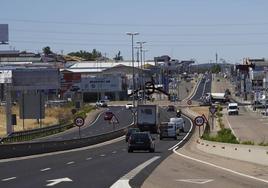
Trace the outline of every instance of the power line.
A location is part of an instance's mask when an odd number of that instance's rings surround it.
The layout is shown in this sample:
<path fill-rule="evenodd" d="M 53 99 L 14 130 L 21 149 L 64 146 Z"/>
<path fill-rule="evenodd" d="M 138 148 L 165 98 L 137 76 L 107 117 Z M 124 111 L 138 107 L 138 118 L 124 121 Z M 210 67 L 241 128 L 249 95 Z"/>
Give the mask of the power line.
<path fill-rule="evenodd" d="M 143 33 L 144 36 L 148 35 L 149 36 L 157 36 L 174 37 L 178 36 L 187 37 L 187 36 L 192 37 L 207 37 L 226 36 L 252 36 L 256 35 L 259 36 L 268 35 L 268 32 L 249 32 L 245 33 L 239 32 L 241 33 L 235 32 L 237 33 L 202 33 L 194 34 L 196 33 L 190 34 L 192 33 L 171 34 L 163 33 L 164 34 L 150 33 Z M 43 30 L 33 30 L 15 29 L 10 29 L 12 33 L 12 31 L 14 31 L 30 33 L 41 33 L 52 34 L 56 34 L 79 35 L 91 35 L 110 36 L 116 36 L 114 35 L 122 36 L 122 34 L 121 32 L 115 33 L 109 33 L 91 32 L 71 32 L 61 31 Z"/>
<path fill-rule="evenodd" d="M 150 23 L 143 24 L 131 23 L 133 24 L 125 23 L 105 23 L 85 22 L 75 22 L 55 21 L 36 20 L 28 19 L 14 19 L 4 18 L 0 18 L 0 20 L 4 21 L 5 22 L 7 21 L 27 23 L 42 24 L 54 24 L 73 25 L 81 25 L 100 26 L 116 26 L 116 27 L 120 26 L 137 27 L 137 26 L 142 27 L 224 27 L 228 26 L 229 27 L 248 26 L 268 26 L 268 22 L 245 23 L 217 23 L 189 24 L 148 24 Z"/>

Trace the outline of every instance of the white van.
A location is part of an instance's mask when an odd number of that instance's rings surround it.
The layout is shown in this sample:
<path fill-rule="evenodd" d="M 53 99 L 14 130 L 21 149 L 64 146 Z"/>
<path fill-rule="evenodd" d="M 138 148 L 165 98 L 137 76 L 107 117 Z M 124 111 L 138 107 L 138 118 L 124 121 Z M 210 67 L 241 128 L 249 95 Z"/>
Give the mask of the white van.
<path fill-rule="evenodd" d="M 239 113 L 238 109 L 239 111 L 238 104 L 236 103 L 229 103 L 227 108 L 228 114 L 229 115 L 233 115 L 231 114 L 238 115 Z"/>
<path fill-rule="evenodd" d="M 181 132 L 185 132 L 185 122 L 183 118 L 173 117 L 175 118 L 170 118 L 170 122 L 173 123 L 175 123 L 177 127 Z"/>
<path fill-rule="evenodd" d="M 172 122 L 165 122 L 167 123 L 162 123 L 159 128 L 160 132 L 159 131 L 160 139 L 161 141 L 164 138 L 170 138 L 170 137 L 175 139 L 176 140 L 177 140 L 179 135 L 180 131 L 178 128 L 176 123 Z"/>

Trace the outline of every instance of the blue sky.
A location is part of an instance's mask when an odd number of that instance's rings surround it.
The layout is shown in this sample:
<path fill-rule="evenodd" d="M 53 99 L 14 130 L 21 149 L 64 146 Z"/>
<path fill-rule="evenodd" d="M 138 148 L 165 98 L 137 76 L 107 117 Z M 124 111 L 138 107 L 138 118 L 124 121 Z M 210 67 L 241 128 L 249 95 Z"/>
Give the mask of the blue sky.
<path fill-rule="evenodd" d="M 9 23 L 9 36 L 10 44 L 6 46 L 0 46 L 0 50 L 11 49 L 26 50 L 36 52 L 40 52 L 44 46 L 50 46 L 53 51 L 66 54 L 72 51 L 86 50 L 90 51 L 95 48 L 112 59 L 119 50 L 125 59 L 131 59 L 131 39 L 125 32 L 138 32 L 141 34 L 134 37 L 134 41 L 146 41 L 144 48 L 148 50 L 146 54 L 146 59 L 152 59 L 156 56 L 167 55 L 179 60 L 196 59 L 198 63 L 206 63 L 215 60 L 215 54 L 228 62 L 235 63 L 246 57 L 257 58 L 268 57 L 268 19 L 268 0 L 152 0 L 138 0 L 134 1 L 124 0 L 41 0 L 1 0 L 0 23 Z"/>

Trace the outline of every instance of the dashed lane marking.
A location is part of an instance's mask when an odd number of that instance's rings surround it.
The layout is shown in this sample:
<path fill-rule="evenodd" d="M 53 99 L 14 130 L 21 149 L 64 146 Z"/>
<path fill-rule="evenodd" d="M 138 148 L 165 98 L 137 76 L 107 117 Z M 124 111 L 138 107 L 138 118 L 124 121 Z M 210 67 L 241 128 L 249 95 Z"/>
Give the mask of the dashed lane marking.
<path fill-rule="evenodd" d="M 71 161 L 65 164 L 69 165 L 76 163 L 73 161 Z"/>
<path fill-rule="evenodd" d="M 42 172 L 47 171 L 52 169 L 50 168 L 46 168 L 39 170 Z"/>
<path fill-rule="evenodd" d="M 4 182 L 6 181 L 9 181 L 17 178 L 15 177 L 9 177 L 11 178 L 7 178 L 0 180 Z"/>
<path fill-rule="evenodd" d="M 92 158 L 93 157 L 89 157 L 85 160 L 91 160 Z"/>

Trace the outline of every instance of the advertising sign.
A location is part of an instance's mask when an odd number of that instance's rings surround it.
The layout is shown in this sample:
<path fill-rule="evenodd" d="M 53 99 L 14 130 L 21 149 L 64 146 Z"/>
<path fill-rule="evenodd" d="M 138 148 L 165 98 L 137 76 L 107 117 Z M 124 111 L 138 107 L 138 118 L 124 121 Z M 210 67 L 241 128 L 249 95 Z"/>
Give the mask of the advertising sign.
<path fill-rule="evenodd" d="M 8 44 L 8 37 L 9 39 L 8 34 L 8 24 L 0 24 L 0 45 L 1 43 L 4 44 Z"/>
<path fill-rule="evenodd" d="M 82 77 L 81 80 L 81 89 L 85 92 L 111 92 L 122 91 L 122 78 L 117 76 L 108 76 L 106 77 Z"/>

